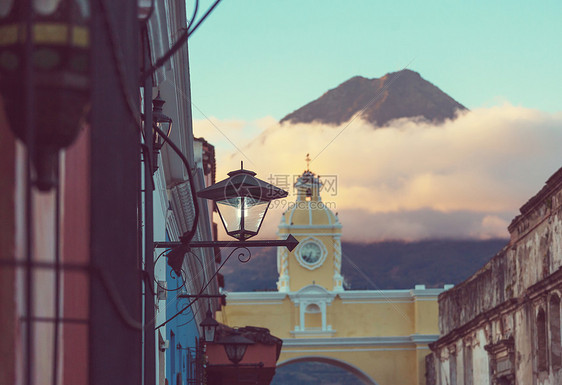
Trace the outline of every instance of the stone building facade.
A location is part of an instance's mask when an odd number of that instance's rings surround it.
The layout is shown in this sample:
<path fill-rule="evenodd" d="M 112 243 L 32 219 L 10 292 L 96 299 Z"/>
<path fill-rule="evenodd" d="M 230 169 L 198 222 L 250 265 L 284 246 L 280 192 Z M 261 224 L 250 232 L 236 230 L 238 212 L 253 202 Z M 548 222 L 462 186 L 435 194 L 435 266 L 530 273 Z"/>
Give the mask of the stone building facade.
<path fill-rule="evenodd" d="M 516 217 L 509 226 L 510 242 L 477 272 L 461 284 L 441 294 L 439 298 L 439 325 L 441 337 L 429 346 L 433 352 L 426 357 L 426 376 L 428 385 L 484 385 L 488 384 L 509 385 L 549 385 L 562 384 L 561 317 L 562 277 L 562 168 L 549 178 L 544 187 L 520 209 L 521 214 Z"/>

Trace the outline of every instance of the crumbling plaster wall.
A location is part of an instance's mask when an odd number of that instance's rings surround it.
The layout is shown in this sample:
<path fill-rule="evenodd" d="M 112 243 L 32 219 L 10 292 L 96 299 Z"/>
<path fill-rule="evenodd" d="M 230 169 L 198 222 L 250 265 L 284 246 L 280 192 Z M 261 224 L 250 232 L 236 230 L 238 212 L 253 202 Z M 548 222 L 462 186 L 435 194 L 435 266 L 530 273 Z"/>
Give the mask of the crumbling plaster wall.
<path fill-rule="evenodd" d="M 454 288 L 441 294 L 439 300 L 439 325 L 442 337 L 430 346 L 433 352 L 433 360 L 427 360 L 436 376 L 435 381 L 427 384 L 465 384 L 463 374 L 471 368 L 464 368 L 463 355 L 471 348 L 472 374 L 469 384 L 480 385 L 491 384 L 493 376 L 491 371 L 494 364 L 492 357 L 500 357 L 487 351 L 495 346 L 507 346 L 512 340 L 514 383 L 520 384 L 547 385 L 562 384 L 562 369 L 549 365 L 548 369 L 539 371 L 537 367 L 537 312 L 541 307 L 548 313 L 548 301 L 553 292 L 562 297 L 562 167 L 547 182 L 542 190 L 521 207 L 521 215 L 517 216 L 509 226 L 510 242 L 474 275 Z M 456 365 L 456 382 L 451 377 L 450 365 Z"/>
<path fill-rule="evenodd" d="M 514 219 L 509 227 L 511 237 L 510 242 L 476 273 L 464 282 L 439 296 L 439 325 L 442 336 L 447 334 L 508 300 L 519 298 L 525 295 L 527 289 L 556 271 L 562 266 L 562 168 L 547 181 L 547 185 L 521 208 L 521 214 Z"/>
<path fill-rule="evenodd" d="M 513 318 L 517 329 L 513 335 L 516 349 L 515 356 L 515 366 L 516 376 L 520 384 L 533 384 L 533 376 L 535 367 L 535 363 L 533 359 L 534 343 L 533 343 L 535 335 L 534 308 L 533 304 L 527 303 L 516 311 Z"/>

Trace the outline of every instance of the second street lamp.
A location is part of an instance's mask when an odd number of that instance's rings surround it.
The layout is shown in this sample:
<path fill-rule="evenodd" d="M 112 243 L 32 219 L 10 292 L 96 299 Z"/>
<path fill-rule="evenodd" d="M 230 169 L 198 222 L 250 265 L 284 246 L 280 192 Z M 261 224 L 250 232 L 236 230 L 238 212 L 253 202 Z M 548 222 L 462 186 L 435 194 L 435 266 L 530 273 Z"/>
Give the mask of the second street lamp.
<path fill-rule="evenodd" d="M 163 113 L 163 105 L 165 104 L 165 100 L 161 98 L 159 90 L 156 98 L 152 100 L 153 106 L 153 121 L 154 125 L 159 129 L 154 131 L 153 144 L 152 150 L 153 148 L 153 174 L 158 170 L 158 156 L 163 144 L 162 138 L 158 132 L 158 130 L 165 133 L 169 138 L 172 128 L 172 119 Z"/>
<path fill-rule="evenodd" d="M 209 308 L 207 311 L 205 319 L 200 323 L 203 333 L 203 339 L 207 342 L 213 342 L 215 337 L 215 333 L 219 323 L 212 317 L 212 313 L 209 306 Z"/>
<path fill-rule="evenodd" d="M 238 365 L 243 358 L 246 352 L 248 346 L 256 343 L 236 332 L 235 334 L 225 337 L 218 342 L 223 345 L 225 351 L 228 358 L 234 365 Z"/>

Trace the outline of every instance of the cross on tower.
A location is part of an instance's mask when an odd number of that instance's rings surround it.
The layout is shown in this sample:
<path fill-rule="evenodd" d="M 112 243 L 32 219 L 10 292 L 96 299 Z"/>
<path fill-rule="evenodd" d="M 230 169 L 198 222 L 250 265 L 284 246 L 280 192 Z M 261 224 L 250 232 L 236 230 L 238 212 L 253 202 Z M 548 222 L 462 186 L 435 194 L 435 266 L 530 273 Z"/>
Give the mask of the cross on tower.
<path fill-rule="evenodd" d="M 307 153 L 305 160 L 307 163 L 307 171 L 311 171 L 309 169 L 309 165 L 311 160 L 309 156 L 309 153 Z"/>

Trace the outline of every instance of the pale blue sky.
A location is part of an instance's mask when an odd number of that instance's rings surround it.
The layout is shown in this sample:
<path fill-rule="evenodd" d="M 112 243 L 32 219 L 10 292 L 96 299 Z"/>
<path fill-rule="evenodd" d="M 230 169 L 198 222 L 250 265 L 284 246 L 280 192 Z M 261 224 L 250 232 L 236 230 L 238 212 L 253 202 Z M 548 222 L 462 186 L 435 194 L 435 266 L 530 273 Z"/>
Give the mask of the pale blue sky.
<path fill-rule="evenodd" d="M 439 0 L 417 1 L 379 1 L 353 0 L 345 1 L 293 0 L 289 1 L 255 0 L 223 0 L 210 17 L 189 40 L 193 103 L 207 115 L 223 119 L 254 120 L 268 115 L 279 119 L 353 76 L 379 77 L 407 66 L 469 108 L 486 107 L 505 103 L 552 112 L 561 111 L 562 73 L 562 1 L 449 1 Z M 194 119 L 204 118 L 194 107 Z M 201 6 L 205 9 L 211 1 L 202 1 Z"/>

